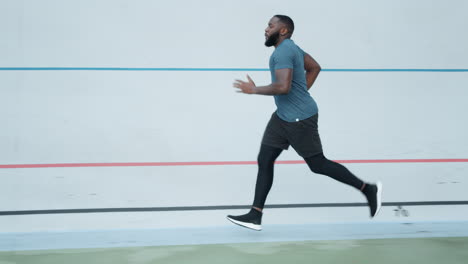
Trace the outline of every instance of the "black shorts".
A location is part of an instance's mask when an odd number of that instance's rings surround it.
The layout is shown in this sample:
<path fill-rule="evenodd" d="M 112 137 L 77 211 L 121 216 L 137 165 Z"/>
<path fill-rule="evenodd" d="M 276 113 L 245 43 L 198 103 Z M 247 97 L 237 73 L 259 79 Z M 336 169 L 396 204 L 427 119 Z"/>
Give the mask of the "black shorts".
<path fill-rule="evenodd" d="M 262 144 L 286 150 L 291 145 L 299 155 L 305 158 L 318 154 L 323 152 L 321 142 L 318 131 L 318 114 L 312 116 L 312 117 L 296 122 L 288 122 L 281 119 L 277 116 L 276 111 L 272 115 L 270 120 L 263 135 Z"/>

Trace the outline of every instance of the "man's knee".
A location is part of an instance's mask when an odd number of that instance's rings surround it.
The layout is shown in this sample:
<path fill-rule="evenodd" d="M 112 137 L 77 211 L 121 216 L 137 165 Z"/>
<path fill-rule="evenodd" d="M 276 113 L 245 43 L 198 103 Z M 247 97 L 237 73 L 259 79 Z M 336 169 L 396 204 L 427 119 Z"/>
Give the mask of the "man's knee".
<path fill-rule="evenodd" d="M 323 174 L 323 167 L 327 160 L 323 154 L 324 153 L 320 153 L 320 154 L 315 155 L 304 159 L 311 170 L 313 172 L 319 174 Z"/>
<path fill-rule="evenodd" d="M 257 159 L 259 166 L 268 166 L 273 165 L 275 161 L 281 152 L 283 150 L 277 148 L 265 145 L 262 145 L 259 153 Z"/>

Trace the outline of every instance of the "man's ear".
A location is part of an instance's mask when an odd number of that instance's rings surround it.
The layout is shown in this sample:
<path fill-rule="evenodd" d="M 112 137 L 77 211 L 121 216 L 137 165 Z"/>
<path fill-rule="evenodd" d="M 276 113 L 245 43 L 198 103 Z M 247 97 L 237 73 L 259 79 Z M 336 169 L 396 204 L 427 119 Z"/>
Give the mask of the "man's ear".
<path fill-rule="evenodd" d="M 280 29 L 280 35 L 283 36 L 287 35 L 289 32 L 289 30 L 285 27 L 284 27 Z"/>

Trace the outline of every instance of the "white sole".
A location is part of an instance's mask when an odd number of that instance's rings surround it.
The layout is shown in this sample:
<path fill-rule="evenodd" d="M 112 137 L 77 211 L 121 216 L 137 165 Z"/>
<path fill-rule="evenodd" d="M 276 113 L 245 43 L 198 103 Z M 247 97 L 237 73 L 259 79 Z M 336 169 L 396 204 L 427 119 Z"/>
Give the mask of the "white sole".
<path fill-rule="evenodd" d="M 262 230 L 261 225 L 251 224 L 253 223 L 247 223 L 235 220 L 231 218 L 227 217 L 227 219 L 233 223 L 243 227 L 245 227 L 253 230 L 260 231 Z"/>
<path fill-rule="evenodd" d="M 382 194 L 382 184 L 381 182 L 377 182 L 377 207 L 376 212 L 374 216 L 375 218 L 379 212 L 381 208 L 382 200 L 381 198 Z"/>

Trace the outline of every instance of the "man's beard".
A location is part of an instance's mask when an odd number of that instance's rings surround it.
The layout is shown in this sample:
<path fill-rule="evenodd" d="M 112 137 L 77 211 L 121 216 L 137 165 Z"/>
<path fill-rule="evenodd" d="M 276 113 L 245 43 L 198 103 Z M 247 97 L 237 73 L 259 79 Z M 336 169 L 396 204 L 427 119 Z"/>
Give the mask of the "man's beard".
<path fill-rule="evenodd" d="M 278 41 L 280 36 L 280 32 L 279 31 L 275 33 L 274 33 L 268 37 L 268 38 L 265 42 L 265 46 L 270 47 L 276 45 Z"/>

